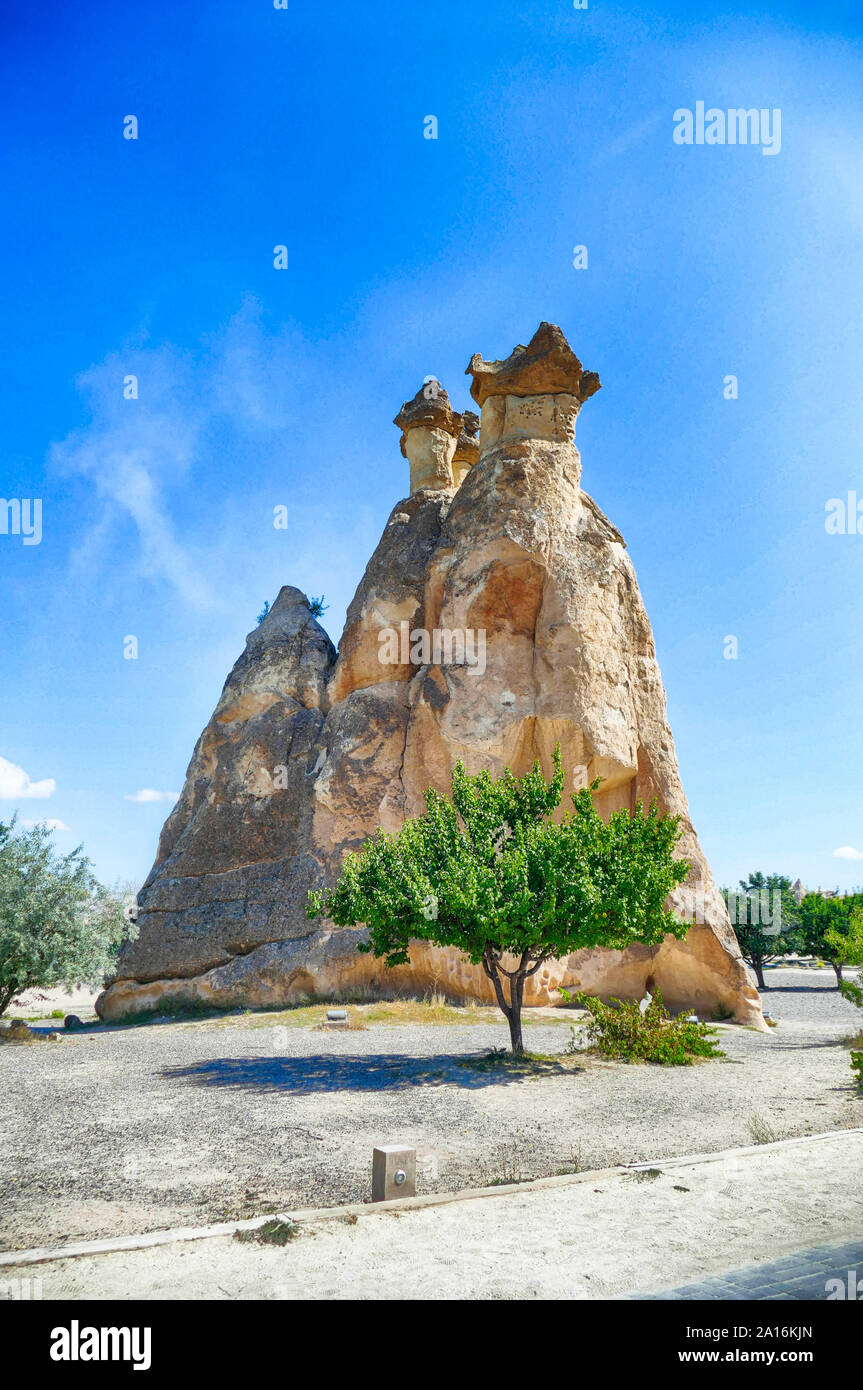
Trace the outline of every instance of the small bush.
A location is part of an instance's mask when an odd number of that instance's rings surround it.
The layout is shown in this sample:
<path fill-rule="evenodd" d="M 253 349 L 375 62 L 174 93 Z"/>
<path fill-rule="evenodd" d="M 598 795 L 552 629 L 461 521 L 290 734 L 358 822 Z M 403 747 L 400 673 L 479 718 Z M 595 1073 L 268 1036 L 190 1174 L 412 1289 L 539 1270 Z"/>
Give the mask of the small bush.
<path fill-rule="evenodd" d="M 0 1043 L 17 1043 L 28 1044 L 42 1041 L 42 1035 L 35 1033 L 24 1020 L 15 1019 L 0 1026 Z"/>
<path fill-rule="evenodd" d="M 690 1065 L 694 1057 L 721 1057 L 725 1055 L 712 1040 L 716 1031 L 705 1024 L 688 1022 L 683 1016 L 671 1017 L 663 1004 L 661 993 L 657 990 L 643 1013 L 638 1002 L 612 999 L 609 1004 L 583 993 L 574 994 L 571 999 L 591 1015 L 584 1027 L 588 1045 L 605 1057 L 631 1062 L 646 1062 L 670 1066 Z"/>
<path fill-rule="evenodd" d="M 856 1085 L 861 1092 L 863 1092 L 863 1051 L 851 1051 L 850 1056 L 851 1066 L 855 1076 Z"/>
<path fill-rule="evenodd" d="M 774 1129 L 758 1115 L 752 1115 L 746 1124 L 754 1144 L 771 1144 L 777 1142 L 778 1136 Z"/>
<path fill-rule="evenodd" d="M 299 1235 L 299 1227 L 295 1221 L 273 1218 L 254 1229 L 235 1231 L 234 1238 L 241 1241 L 284 1246 Z"/>

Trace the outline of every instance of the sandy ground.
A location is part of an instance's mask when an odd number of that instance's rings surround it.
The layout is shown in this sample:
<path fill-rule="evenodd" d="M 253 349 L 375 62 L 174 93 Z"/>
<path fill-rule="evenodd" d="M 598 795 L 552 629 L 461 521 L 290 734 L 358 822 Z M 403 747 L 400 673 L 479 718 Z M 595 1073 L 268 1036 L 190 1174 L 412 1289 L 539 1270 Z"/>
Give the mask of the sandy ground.
<path fill-rule="evenodd" d="M 41 989 L 28 991 L 16 998 L 9 1007 L 3 1017 L 48 1020 L 54 1012 L 62 1011 L 64 1016 L 73 1013 L 80 1017 L 84 1022 L 95 1018 L 94 1004 L 99 991 L 86 986 L 79 986 L 73 989 L 60 988 L 48 990 Z"/>
<path fill-rule="evenodd" d="M 396 1214 L 363 1214 L 354 1222 L 332 1220 L 306 1227 L 283 1248 L 223 1238 L 37 1265 L 16 1272 L 33 1281 L 43 1299 L 536 1299 L 540 1298 L 607 1299 L 668 1288 L 710 1274 L 773 1260 L 807 1245 L 847 1241 L 863 1231 L 863 1134 L 843 1134 L 704 1164 L 664 1164 L 659 1174 L 613 1176 L 546 1191 L 518 1192 Z M 16 1270 L 0 1269 L 0 1289 L 10 1297 Z"/>
<path fill-rule="evenodd" d="M 421 1150 L 420 1192 L 443 1191 L 752 1144 L 758 1141 L 863 1125 L 863 1102 L 853 1090 L 845 1039 L 860 1027 L 861 1014 L 839 996 L 831 971 L 772 971 L 765 1003 L 780 1025 L 765 1035 L 729 1025 L 720 1034 L 728 1059 L 676 1070 L 590 1061 L 522 1081 L 476 1065 L 486 1049 L 507 1043 L 503 1024 L 382 1025 L 343 1034 L 280 1026 L 269 1014 L 68 1034 L 61 1043 L 0 1048 L 0 1246 L 7 1250 L 253 1216 L 267 1211 L 326 1206 L 368 1199 L 372 1147 L 400 1140 Z M 528 1046 L 535 1051 L 561 1052 L 570 1037 L 569 1023 L 544 1017 L 530 1025 Z"/>

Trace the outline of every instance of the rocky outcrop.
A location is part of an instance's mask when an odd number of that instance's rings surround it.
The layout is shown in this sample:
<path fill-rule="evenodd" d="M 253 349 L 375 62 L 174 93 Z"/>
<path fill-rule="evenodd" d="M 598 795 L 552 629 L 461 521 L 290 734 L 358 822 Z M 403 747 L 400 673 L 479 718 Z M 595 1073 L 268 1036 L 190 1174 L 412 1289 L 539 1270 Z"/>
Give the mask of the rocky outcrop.
<path fill-rule="evenodd" d="M 228 1005 L 278 1003 L 311 992 L 337 996 L 362 987 L 378 992 L 435 987 L 454 997 L 492 998 L 486 976 L 455 951 L 414 944 L 410 965 L 391 970 L 355 949 L 359 934 L 308 921 L 303 910 L 308 888 L 333 881 L 346 851 L 358 848 L 379 824 L 392 829 L 421 810 L 426 786 L 447 790 L 454 760 L 497 773 L 507 765 L 520 775 L 539 757 L 547 771 L 558 742 L 574 786 L 603 777 L 596 801 L 602 814 L 652 799 L 681 818 L 690 876 L 672 902 L 694 922 L 685 941 L 615 952 L 585 951 L 549 963 L 529 981 L 528 1003 L 557 1003 L 559 985 L 633 998 L 658 985 L 671 1007 L 724 1012 L 762 1028 L 760 1004 L 693 828 L 678 771 L 652 635 L 622 536 L 580 486 L 581 461 L 573 439 L 577 412 L 599 387 L 597 374 L 585 371 L 558 327 L 543 323 L 534 338 L 503 361 L 470 360 L 471 393 L 483 412 L 478 443 L 475 414 L 454 412 L 443 388 L 427 382 L 396 418 L 411 471 L 411 495 L 395 507 L 349 609 L 337 656 L 299 591 L 285 588 L 265 621 L 252 633 L 193 756 L 181 799 L 164 828 L 156 864 L 140 895 L 139 938 L 126 949 L 98 1008 L 105 1018 L 161 1005 L 168 996 Z"/>
<path fill-rule="evenodd" d="M 402 431 L 400 444 L 402 455 L 409 460 L 411 493 L 427 488 L 452 490 L 455 485 L 453 469 L 454 454 L 464 426 L 464 416 L 452 410 L 447 393 L 435 379 L 428 379 L 411 400 L 404 403 L 394 422 Z"/>

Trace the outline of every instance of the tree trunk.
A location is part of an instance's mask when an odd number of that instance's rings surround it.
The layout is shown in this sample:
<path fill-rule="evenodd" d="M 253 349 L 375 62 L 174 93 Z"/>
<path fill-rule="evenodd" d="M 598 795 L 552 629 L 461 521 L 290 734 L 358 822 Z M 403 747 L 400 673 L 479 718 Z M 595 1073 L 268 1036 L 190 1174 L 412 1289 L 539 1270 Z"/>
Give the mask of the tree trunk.
<path fill-rule="evenodd" d="M 511 1007 L 509 1022 L 512 1052 L 516 1055 L 523 1055 L 524 1049 L 523 1044 L 521 1020 L 525 979 L 525 974 L 520 972 L 511 978 L 510 983 Z"/>
<path fill-rule="evenodd" d="M 763 971 L 763 958 L 760 956 L 753 956 L 752 962 L 756 975 L 759 989 L 763 990 L 766 988 Z"/>
<path fill-rule="evenodd" d="M 521 1022 L 521 1011 L 524 983 L 524 974 L 510 978 L 510 1003 L 507 1002 L 497 960 L 490 952 L 483 956 L 483 966 L 493 985 L 498 1005 L 506 1019 L 510 1030 L 511 1048 L 513 1055 L 523 1055 L 523 1044 Z"/>
<path fill-rule="evenodd" d="M 523 1044 L 521 1020 L 521 1012 L 511 1009 L 509 1015 L 508 1020 L 511 1042 L 511 1050 L 514 1055 L 523 1055 L 524 1049 Z"/>
<path fill-rule="evenodd" d="M 843 971 L 843 966 L 842 962 L 830 961 L 835 973 L 837 982 L 837 988 L 843 980 L 842 969 Z"/>

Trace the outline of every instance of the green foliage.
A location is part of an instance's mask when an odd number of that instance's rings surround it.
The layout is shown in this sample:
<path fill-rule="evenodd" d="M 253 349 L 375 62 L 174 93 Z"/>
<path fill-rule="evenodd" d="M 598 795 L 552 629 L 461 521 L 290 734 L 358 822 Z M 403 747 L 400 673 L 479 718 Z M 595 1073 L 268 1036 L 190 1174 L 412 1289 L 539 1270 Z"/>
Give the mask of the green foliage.
<path fill-rule="evenodd" d="M 858 1051 L 852 1050 L 850 1054 L 851 1064 L 852 1069 L 855 1075 L 856 1084 L 859 1090 L 863 1093 L 863 1050 Z"/>
<path fill-rule="evenodd" d="M 855 963 L 850 955 L 846 955 L 842 943 L 846 938 L 855 937 L 854 919 L 863 911 L 863 894 L 858 893 L 828 898 L 813 892 L 803 898 L 800 905 L 800 936 L 803 950 L 828 960 L 835 970 L 840 981 L 842 966 L 847 963 Z M 854 939 L 850 940 L 850 948 L 855 950 Z"/>
<path fill-rule="evenodd" d="M 265 600 L 263 609 L 257 617 L 257 624 L 260 625 L 267 616 L 270 610 L 270 602 Z"/>
<path fill-rule="evenodd" d="M 314 617 L 318 618 L 322 616 L 324 612 L 328 610 L 329 606 L 323 603 L 324 595 L 318 597 L 312 597 L 309 602 L 310 611 Z"/>
<path fill-rule="evenodd" d="M 309 895 L 308 916 L 328 915 L 338 926 L 366 926 L 369 938 L 357 948 L 383 958 L 389 967 L 408 962 L 411 939 L 460 948 L 473 964 L 482 964 L 509 1023 L 514 1051 L 521 1049 L 519 1018 L 525 980 L 548 959 L 588 947 L 624 948 L 635 942 L 656 945 L 668 934 L 683 938 L 688 927 L 663 906 L 670 891 L 686 879 L 688 864 L 672 857 L 680 832 L 677 818 L 660 815 L 656 806 L 617 811 L 604 823 L 594 806 L 590 789 L 584 787 L 572 797 L 573 809 L 557 824 L 549 818 L 562 799 L 564 776 L 558 747 L 551 780 L 546 783 L 539 762 L 520 780 L 507 768 L 496 781 L 487 770 L 470 776 L 460 761 L 453 770 L 450 797 L 427 790 L 425 814 L 405 822 L 396 835 L 381 829 L 359 852 L 348 856 L 333 890 Z M 503 976 L 510 979 L 510 1003 L 503 994 Z"/>
<path fill-rule="evenodd" d="M 583 1029 L 589 1044 L 603 1056 L 629 1062 L 647 1062 L 662 1065 L 690 1065 L 694 1057 L 721 1057 L 725 1055 L 714 1042 L 715 1030 L 705 1024 L 688 1022 L 684 1016 L 671 1017 L 664 1006 L 660 990 L 656 990 L 643 1013 L 637 1001 L 623 1001 L 612 999 L 608 1005 L 594 997 L 579 992 L 571 996 L 573 1002 L 588 1011 L 590 1018 Z M 568 991 L 561 991 L 566 999 L 571 999 Z"/>
<path fill-rule="evenodd" d="M 275 1217 L 250 1230 L 235 1230 L 234 1238 L 241 1241 L 282 1246 L 286 1245 L 300 1234 L 300 1229 L 298 1224 L 292 1220 Z"/>
<path fill-rule="evenodd" d="M 828 928 L 824 934 L 825 945 L 832 953 L 831 960 L 841 968 L 846 965 L 863 966 L 863 907 L 852 907 L 844 926 L 844 931 L 834 927 Z M 856 982 L 839 977 L 838 984 L 840 991 L 847 1000 L 863 1009 L 863 972 Z"/>
<path fill-rule="evenodd" d="M 755 968 L 760 987 L 764 987 L 762 968 L 770 960 L 800 949 L 799 924 L 799 909 L 788 875 L 755 873 L 746 880 L 739 881 L 741 891 L 723 889 L 733 927 L 743 956 Z"/>
<path fill-rule="evenodd" d="M 67 855 L 57 854 L 50 831 L 41 825 L 16 833 L 14 817 L 10 825 L 0 824 L 0 1015 L 16 995 L 33 988 L 72 987 L 81 981 L 97 985 L 111 965 L 112 957 L 125 934 L 135 934 L 126 922 L 120 897 L 98 883 L 79 847 Z"/>

